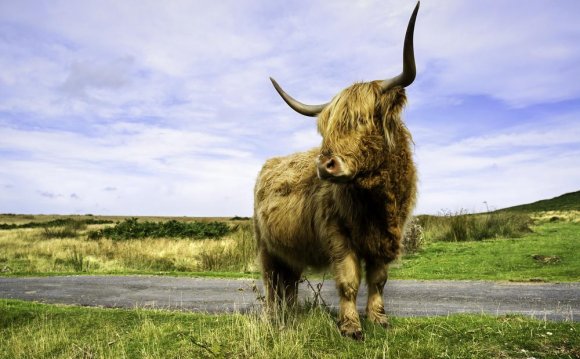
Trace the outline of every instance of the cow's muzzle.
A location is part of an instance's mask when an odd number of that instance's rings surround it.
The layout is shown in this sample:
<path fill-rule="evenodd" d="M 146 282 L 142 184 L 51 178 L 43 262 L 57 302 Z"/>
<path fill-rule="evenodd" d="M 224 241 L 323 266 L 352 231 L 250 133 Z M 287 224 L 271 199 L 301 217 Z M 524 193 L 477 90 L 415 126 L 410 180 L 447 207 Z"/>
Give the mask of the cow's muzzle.
<path fill-rule="evenodd" d="M 350 173 L 346 168 L 344 162 L 339 157 L 335 156 L 328 156 L 320 155 L 317 160 L 317 173 L 318 177 L 322 180 L 327 180 L 333 182 L 342 183 L 350 181 L 352 179 L 352 175 Z"/>

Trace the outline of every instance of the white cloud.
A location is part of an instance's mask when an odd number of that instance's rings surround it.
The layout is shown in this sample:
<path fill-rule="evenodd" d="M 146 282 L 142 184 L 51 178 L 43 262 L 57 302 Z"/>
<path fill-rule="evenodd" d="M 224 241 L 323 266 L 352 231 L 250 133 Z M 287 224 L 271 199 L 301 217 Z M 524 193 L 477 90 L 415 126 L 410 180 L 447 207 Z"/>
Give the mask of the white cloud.
<path fill-rule="evenodd" d="M 486 209 L 484 200 L 493 208 L 500 208 L 534 201 L 578 190 L 580 148 L 577 145 L 577 139 L 580 134 L 580 125 L 573 123 L 564 122 L 555 124 L 541 134 L 536 129 L 519 127 L 516 131 L 504 133 L 500 132 L 493 134 L 460 140 L 445 145 L 439 144 L 416 145 L 417 161 L 420 172 L 420 194 L 417 213 L 436 213 L 441 210 L 457 211 L 464 208 L 470 211 L 482 211 Z"/>
<path fill-rule="evenodd" d="M 127 214 L 216 215 L 251 214 L 253 182 L 259 169 L 259 163 L 248 153 L 235 149 L 229 139 L 200 133 L 188 133 L 171 130 L 126 124 L 121 124 L 113 128 L 112 135 L 94 138 L 69 132 L 40 132 L 8 130 L 0 142 L 0 151 L 6 149 L 23 154 L 19 159 L 4 159 L 0 174 L 6 186 L 0 189 L 2 200 L 0 211 L 6 212 L 15 207 L 34 212 L 43 211 L 91 213 Z"/>
<path fill-rule="evenodd" d="M 403 35 L 413 4 L 388 0 L 278 3 L 257 0 L 240 2 L 142 1 L 54 1 L 50 3 L 0 2 L 0 69 L 0 156 L 1 162 L 0 210 L 124 213 L 250 214 L 253 182 L 261 163 L 268 157 L 307 149 L 320 143 L 312 119 L 300 117 L 287 107 L 273 90 L 267 76 L 274 76 L 295 98 L 312 103 L 325 102 L 351 82 L 392 76 L 399 73 Z M 409 93 L 412 109 L 422 114 L 436 107 L 445 109 L 461 103 L 466 96 L 483 96 L 519 108 L 580 99 L 579 67 L 580 51 L 576 43 L 580 35 L 575 1 L 515 1 L 468 2 L 464 1 L 423 2 L 416 27 L 415 45 L 419 75 Z M 439 123 L 413 123 L 422 180 L 421 208 L 436 210 L 440 207 L 473 206 L 459 198 L 476 193 L 490 203 L 515 203 L 565 189 L 580 178 L 571 163 L 577 151 L 578 130 L 574 125 L 546 131 L 553 116 L 549 111 L 536 117 L 537 128 L 514 128 L 510 122 L 485 135 L 443 135 Z M 554 175 L 557 166 L 565 167 L 566 175 Z M 555 147 L 563 152 L 554 159 Z"/>
<path fill-rule="evenodd" d="M 90 95 L 87 91 L 103 89 L 107 90 L 111 89 L 116 90 L 121 88 L 127 85 L 131 82 L 131 78 L 137 76 L 130 71 L 133 60 L 130 58 L 121 58 L 109 63 L 76 63 L 72 64 L 70 71 L 61 88 L 65 93 L 71 96 L 76 96 L 85 97 Z"/>
<path fill-rule="evenodd" d="M 424 76 L 418 80 L 425 82 L 426 93 L 450 96 L 470 94 L 486 95 L 502 100 L 513 106 L 523 107 L 533 104 L 559 101 L 578 98 L 580 94 L 580 83 L 568 80 L 580 77 L 580 69 L 574 65 L 580 57 L 580 48 L 576 45 L 580 31 L 575 15 L 578 9 L 578 3 L 574 1 L 560 1 L 556 7 L 552 2 L 537 0 L 533 1 L 496 1 L 480 2 L 446 1 L 444 6 L 437 2 L 426 2 L 418 25 L 417 48 L 421 49 L 419 65 Z"/>
<path fill-rule="evenodd" d="M 314 122 L 310 124 L 311 128 L 310 129 L 302 130 L 293 133 L 290 139 L 288 146 L 290 150 L 295 151 L 303 151 L 315 147 L 319 147 L 322 141 L 322 137 L 318 134 L 315 128 L 315 124 Z"/>

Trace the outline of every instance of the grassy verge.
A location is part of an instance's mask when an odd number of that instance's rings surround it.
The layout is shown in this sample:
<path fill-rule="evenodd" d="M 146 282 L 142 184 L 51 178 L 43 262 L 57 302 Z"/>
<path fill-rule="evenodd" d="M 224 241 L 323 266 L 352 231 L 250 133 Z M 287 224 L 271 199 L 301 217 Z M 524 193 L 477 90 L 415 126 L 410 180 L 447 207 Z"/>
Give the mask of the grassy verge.
<path fill-rule="evenodd" d="M 520 239 L 499 239 L 473 242 L 438 242 L 430 243 L 422 250 L 416 254 L 408 255 L 391 269 L 391 279 L 472 279 L 527 281 L 531 280 L 552 281 L 580 281 L 580 257 L 576 254 L 580 253 L 580 223 L 570 222 L 548 222 L 535 227 L 533 232 Z"/>
<path fill-rule="evenodd" d="M 580 324 L 571 322 L 547 322 L 516 316 L 455 315 L 447 317 L 413 318 L 392 318 L 391 327 L 387 330 L 364 321 L 366 339 L 362 343 L 343 338 L 338 334 L 333 313 L 316 308 L 270 319 L 260 314 L 211 315 L 147 310 L 126 310 L 70 307 L 39 304 L 10 300 L 0 300 L 0 358 L 91 358 L 95 357 L 196 358 L 336 358 L 505 358 L 509 357 L 574 358 L 580 356 Z"/>
<path fill-rule="evenodd" d="M 0 231 L 0 275 L 89 274 L 187 274 L 203 272 L 238 272 L 242 278 L 245 273 L 255 273 L 257 269 L 255 262 L 255 242 L 253 238 L 251 223 L 247 221 L 239 223 L 229 223 L 229 232 L 221 238 L 201 239 L 161 237 L 153 237 L 117 240 L 109 238 L 88 239 L 88 233 L 94 233 L 100 226 L 86 226 L 76 229 L 65 236 L 60 233 L 67 228 L 23 228 Z M 181 228 L 176 221 L 168 221 L 169 229 Z"/>

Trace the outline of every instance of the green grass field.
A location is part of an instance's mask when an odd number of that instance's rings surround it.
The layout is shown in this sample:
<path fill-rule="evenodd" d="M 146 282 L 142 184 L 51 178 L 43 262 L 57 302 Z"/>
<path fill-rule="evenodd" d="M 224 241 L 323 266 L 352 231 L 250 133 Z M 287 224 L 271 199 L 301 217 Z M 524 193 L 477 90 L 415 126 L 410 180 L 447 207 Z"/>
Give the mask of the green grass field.
<path fill-rule="evenodd" d="M 580 281 L 580 223 L 560 221 L 543 223 L 533 227 L 533 232 L 521 238 L 511 239 L 504 238 L 481 241 L 451 242 L 436 242 L 428 244 L 420 253 L 408 255 L 391 267 L 391 279 L 444 279 L 467 280 L 473 279 L 523 281 Z"/>
<path fill-rule="evenodd" d="M 385 329 L 364 321 L 365 341 L 358 342 L 341 337 L 336 328 L 335 315 L 319 308 L 304 309 L 272 319 L 260 314 L 211 315 L 138 309 L 128 310 L 72 307 L 38 304 L 12 300 L 0 300 L 0 358 L 255 358 L 515 358 L 578 358 L 580 354 L 580 323 L 568 322 L 549 322 L 516 316 L 456 315 L 445 317 L 417 318 L 392 318 L 390 329 Z"/>

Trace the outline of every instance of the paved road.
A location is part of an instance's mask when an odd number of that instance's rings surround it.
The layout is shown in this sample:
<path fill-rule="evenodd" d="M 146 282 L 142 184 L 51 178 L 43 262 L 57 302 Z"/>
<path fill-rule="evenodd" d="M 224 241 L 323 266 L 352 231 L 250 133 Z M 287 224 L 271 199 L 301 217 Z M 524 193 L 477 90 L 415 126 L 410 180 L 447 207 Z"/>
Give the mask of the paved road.
<path fill-rule="evenodd" d="M 261 293 L 262 287 L 259 280 L 214 279 L 152 276 L 60 276 L 56 277 L 0 278 L 0 298 L 24 299 L 49 303 L 74 304 L 88 306 L 117 307 L 132 308 L 136 307 L 157 308 L 212 312 L 248 311 L 260 306 L 254 287 Z M 486 313 L 495 314 L 518 313 L 542 319 L 580 321 L 580 283 L 551 284 L 541 283 L 501 283 L 477 281 L 430 281 L 394 280 L 388 282 L 385 291 L 385 309 L 390 314 L 398 316 L 419 316 L 446 315 L 454 313 Z M 321 289 L 322 298 L 329 306 L 336 307 L 338 302 L 333 283 L 326 280 Z M 367 288 L 363 285 L 359 294 L 358 306 L 360 311 L 364 309 Z M 304 285 L 300 290 L 302 298 L 312 297 L 313 291 Z"/>

